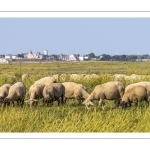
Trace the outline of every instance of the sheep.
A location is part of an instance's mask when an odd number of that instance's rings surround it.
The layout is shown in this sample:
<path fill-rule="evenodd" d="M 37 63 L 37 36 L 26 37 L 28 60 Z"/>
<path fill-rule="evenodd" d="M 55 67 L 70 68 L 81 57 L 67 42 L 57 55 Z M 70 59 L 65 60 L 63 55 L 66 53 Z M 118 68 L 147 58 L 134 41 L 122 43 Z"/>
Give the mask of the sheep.
<path fill-rule="evenodd" d="M 67 77 L 67 75 L 65 74 L 61 74 L 60 76 L 60 80 L 61 80 L 65 81 Z"/>
<path fill-rule="evenodd" d="M 45 77 L 43 78 L 42 78 L 34 82 L 34 84 L 48 85 L 52 83 L 56 83 L 56 79 L 53 77 Z"/>
<path fill-rule="evenodd" d="M 74 80 L 79 80 L 84 79 L 82 78 L 86 75 L 82 74 L 71 74 L 70 76 L 70 80 L 76 81 Z"/>
<path fill-rule="evenodd" d="M 29 74 L 23 74 L 22 77 L 22 81 L 23 81 L 29 77 Z"/>
<path fill-rule="evenodd" d="M 29 90 L 26 94 L 27 97 L 30 97 L 29 100 L 24 101 L 28 103 L 30 107 L 34 106 L 38 104 L 38 100 L 42 98 L 43 98 L 43 93 L 44 85 L 38 84 L 34 84 L 30 86 Z"/>
<path fill-rule="evenodd" d="M 125 74 L 116 74 L 113 76 L 115 81 L 116 81 L 125 80 L 123 79 L 130 77 L 125 75 Z"/>
<path fill-rule="evenodd" d="M 14 102 L 16 99 L 18 106 L 20 104 L 22 107 L 24 103 L 24 98 L 26 93 L 26 89 L 25 85 L 21 82 L 17 82 L 11 86 L 9 90 L 8 96 L 4 99 L 4 106 L 6 106 L 6 104 L 9 105 L 11 101 L 14 106 Z"/>
<path fill-rule="evenodd" d="M 65 86 L 65 103 L 67 99 L 72 99 L 73 101 L 73 105 L 76 98 L 78 101 L 78 106 L 81 102 L 81 101 L 86 99 L 89 95 L 89 94 L 86 87 L 84 85 L 75 83 L 76 82 L 65 82 L 61 83 Z"/>
<path fill-rule="evenodd" d="M 98 108 L 99 107 L 104 104 L 103 100 L 105 99 L 110 100 L 115 100 L 115 104 L 114 108 L 118 107 L 120 103 L 121 99 L 123 96 L 125 88 L 123 84 L 124 83 L 122 83 L 118 81 L 112 81 L 99 85 L 96 86 L 93 91 L 89 96 L 83 103 L 87 108 L 88 110 L 92 104 L 93 105 L 94 104 L 90 101 L 97 100 L 99 100 Z"/>
<path fill-rule="evenodd" d="M 96 78 L 100 77 L 96 74 L 92 74 L 90 75 L 86 75 L 85 74 L 84 79 L 89 79 Z"/>
<path fill-rule="evenodd" d="M 65 92 L 65 88 L 63 84 L 59 83 L 51 83 L 50 85 L 46 85 L 43 90 L 43 96 L 45 101 L 43 102 L 48 106 L 49 106 L 53 105 L 53 101 L 57 100 L 58 101 L 58 105 L 59 105 L 61 100 L 61 104 L 63 103 L 64 99 Z"/>
<path fill-rule="evenodd" d="M 1 86 L 0 89 L 0 103 L 3 103 L 4 97 L 5 99 L 8 94 L 9 90 L 9 89 L 11 85 L 9 84 L 5 84 Z"/>
<path fill-rule="evenodd" d="M 54 74 L 53 76 L 58 82 L 59 76 L 59 74 Z"/>
<path fill-rule="evenodd" d="M 138 85 L 142 85 L 147 88 L 149 94 L 150 92 L 150 82 L 148 81 L 142 81 L 144 82 L 139 82 L 128 85 L 125 89 L 125 92 L 129 90 L 127 89 L 131 89 L 130 88 Z"/>
<path fill-rule="evenodd" d="M 134 102 L 136 107 L 139 100 L 140 101 L 145 100 L 148 104 L 150 108 L 150 82 L 146 81 L 144 82 L 139 82 L 128 85 L 125 89 L 124 95 L 121 102 L 121 106 L 124 108 L 128 107 L 127 106 L 128 103 L 130 107 L 131 105 L 131 103 Z M 130 93 L 130 97 L 129 95 Z"/>
<path fill-rule="evenodd" d="M 147 98 L 148 100 L 148 96 L 146 87 L 142 85 L 135 85 L 137 86 L 132 86 L 126 91 L 125 92 L 122 98 L 121 104 L 119 104 L 123 107 L 121 108 L 126 108 L 128 103 L 131 108 L 131 103 L 134 102 L 136 107 L 137 107 L 138 103 L 139 102 L 144 100 L 145 101 L 148 103 Z"/>

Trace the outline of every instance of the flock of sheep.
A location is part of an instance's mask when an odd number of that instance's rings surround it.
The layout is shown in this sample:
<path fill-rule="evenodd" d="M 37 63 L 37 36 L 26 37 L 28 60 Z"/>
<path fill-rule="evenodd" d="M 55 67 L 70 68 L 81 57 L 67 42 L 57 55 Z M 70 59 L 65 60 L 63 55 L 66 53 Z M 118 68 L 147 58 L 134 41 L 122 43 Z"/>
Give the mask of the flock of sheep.
<path fill-rule="evenodd" d="M 69 82 L 57 83 L 55 78 L 53 77 L 44 77 L 34 82 L 34 84 L 30 86 L 28 93 L 25 86 L 23 82 L 16 82 L 16 83 L 12 85 L 8 84 L 5 84 L 0 87 L 0 102 L 4 104 L 4 106 L 12 104 L 14 105 L 14 101 L 16 101 L 18 105 L 23 106 L 25 97 L 29 99 L 25 101 L 30 107 L 37 105 L 39 100 L 43 98 L 43 105 L 50 106 L 52 106 L 54 101 L 56 100 L 58 101 L 58 105 L 63 104 L 65 104 L 67 99 L 72 99 L 74 104 L 74 100 L 77 99 L 79 102 L 79 104 L 84 104 L 88 110 L 93 104 L 93 100 L 99 100 L 98 107 L 103 106 L 105 105 L 104 101 L 105 99 L 110 100 L 114 100 L 114 108 L 121 106 L 124 108 L 131 105 L 132 101 L 137 107 L 138 102 L 141 101 L 146 101 L 150 107 L 150 82 L 140 82 L 128 85 L 125 89 L 125 87 L 122 82 L 118 81 L 113 81 L 102 84 L 95 86 L 95 87 L 92 93 L 90 94 L 85 86 L 81 84 L 78 84 L 74 82 Z"/>

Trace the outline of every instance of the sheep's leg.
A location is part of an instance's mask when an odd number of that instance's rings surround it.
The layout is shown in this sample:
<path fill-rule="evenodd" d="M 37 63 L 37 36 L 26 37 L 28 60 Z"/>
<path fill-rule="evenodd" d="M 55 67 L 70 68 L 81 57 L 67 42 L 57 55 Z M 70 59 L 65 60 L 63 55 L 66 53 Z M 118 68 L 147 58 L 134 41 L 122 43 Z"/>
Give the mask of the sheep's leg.
<path fill-rule="evenodd" d="M 130 100 L 128 103 L 130 108 L 132 105 Z"/>
<path fill-rule="evenodd" d="M 78 105 L 82 104 L 81 103 L 81 99 L 78 99 Z"/>
<path fill-rule="evenodd" d="M 72 99 L 72 104 L 74 107 L 75 103 L 75 99 Z"/>
<path fill-rule="evenodd" d="M 114 105 L 113 109 L 117 108 L 120 104 L 120 99 L 116 99 L 114 102 L 115 106 Z"/>
<path fill-rule="evenodd" d="M 62 95 L 61 98 L 61 103 L 64 104 L 64 95 Z"/>
<path fill-rule="evenodd" d="M 66 99 L 65 95 L 63 99 L 65 104 L 66 104 L 67 97 Z"/>
<path fill-rule="evenodd" d="M 138 105 L 138 102 L 135 102 L 135 107 L 139 106 Z"/>
<path fill-rule="evenodd" d="M 149 108 L 150 106 L 150 97 L 148 97 L 147 101 Z"/>
<path fill-rule="evenodd" d="M 103 99 L 100 99 L 98 105 L 98 109 L 102 104 L 103 109 L 104 107 Z"/>
<path fill-rule="evenodd" d="M 21 106 L 22 108 L 24 104 L 24 99 L 22 99 L 20 104 Z"/>
<path fill-rule="evenodd" d="M 61 106 L 64 102 L 63 97 L 63 94 L 59 99 L 60 101 Z"/>
<path fill-rule="evenodd" d="M 80 105 L 82 101 L 81 102 L 81 97 L 76 98 L 78 99 L 78 105 Z"/>
<path fill-rule="evenodd" d="M 13 108 L 15 106 L 14 101 L 13 99 L 12 104 Z"/>
<path fill-rule="evenodd" d="M 46 101 L 43 97 L 42 102 L 43 100 L 43 107 L 45 105 Z"/>
<path fill-rule="evenodd" d="M 60 99 L 58 99 L 58 107 L 60 104 Z"/>

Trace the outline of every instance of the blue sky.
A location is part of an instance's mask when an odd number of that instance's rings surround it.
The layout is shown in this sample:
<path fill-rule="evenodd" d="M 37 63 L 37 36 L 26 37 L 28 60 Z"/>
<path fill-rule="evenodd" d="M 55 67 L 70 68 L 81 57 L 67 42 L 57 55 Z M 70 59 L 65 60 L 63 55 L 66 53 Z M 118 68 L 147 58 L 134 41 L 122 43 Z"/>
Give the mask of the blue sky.
<path fill-rule="evenodd" d="M 96 56 L 103 54 L 116 55 L 116 54 L 120 55 L 127 54 L 125 55 L 140 54 L 150 54 L 150 18 L 0 18 L 0 54 L 17 54 L 26 53 L 32 50 L 33 53 L 39 52 L 43 54 L 43 50 L 48 50 L 50 54 L 85 54 L 89 53 L 94 52 Z"/>

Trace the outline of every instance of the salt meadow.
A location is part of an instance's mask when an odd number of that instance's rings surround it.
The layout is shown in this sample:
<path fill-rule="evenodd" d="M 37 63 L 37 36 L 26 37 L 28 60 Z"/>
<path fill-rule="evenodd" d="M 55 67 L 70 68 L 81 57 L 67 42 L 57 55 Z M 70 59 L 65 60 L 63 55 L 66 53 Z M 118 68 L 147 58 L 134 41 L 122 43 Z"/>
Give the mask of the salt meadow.
<path fill-rule="evenodd" d="M 150 131 L 149 127 L 150 123 L 149 118 L 150 114 L 150 110 L 146 103 L 147 102 L 143 102 L 139 103 L 137 108 L 133 105 L 131 108 L 123 109 L 121 107 L 114 109 L 111 108 L 114 106 L 114 101 L 105 100 L 105 105 L 104 109 L 100 108 L 97 108 L 98 104 L 97 100 L 94 101 L 94 106 L 92 106 L 90 110 L 87 110 L 84 105 L 78 105 L 78 101 L 76 100 L 74 105 L 72 105 L 72 100 L 67 100 L 66 105 L 58 106 L 56 101 L 54 101 L 54 105 L 50 107 L 43 106 L 41 99 L 36 107 L 31 108 L 25 103 L 23 107 L 15 106 L 16 107 L 9 106 L 5 108 L 2 105 L 0 108 L 0 116 L 1 120 L 0 127 L 0 132 L 148 132 Z M 61 83 L 66 81 L 70 81 L 83 84 L 87 88 L 89 93 L 91 93 L 95 87 L 97 85 L 108 82 L 114 80 L 114 74 L 122 74 L 130 76 L 134 74 L 138 75 L 142 75 L 142 78 L 138 78 L 133 80 L 129 80 L 121 79 L 121 82 L 126 86 L 130 84 L 142 81 L 150 81 L 150 66 L 149 62 L 108 62 L 89 61 L 87 62 L 62 62 L 42 63 L 38 64 L 32 63 L 22 63 L 20 67 L 20 63 L 12 64 L 0 64 L 0 86 L 7 83 L 12 85 L 17 82 L 22 81 L 22 74 L 29 74 L 29 77 L 23 80 L 28 92 L 30 86 L 37 80 L 43 77 L 57 75 L 57 82 Z M 69 78 L 73 74 L 84 74 L 83 78 L 79 80 Z M 94 78 L 84 78 L 85 75 L 91 75 L 94 74 L 98 75 Z M 62 73 L 66 75 L 65 78 L 61 78 Z"/>

